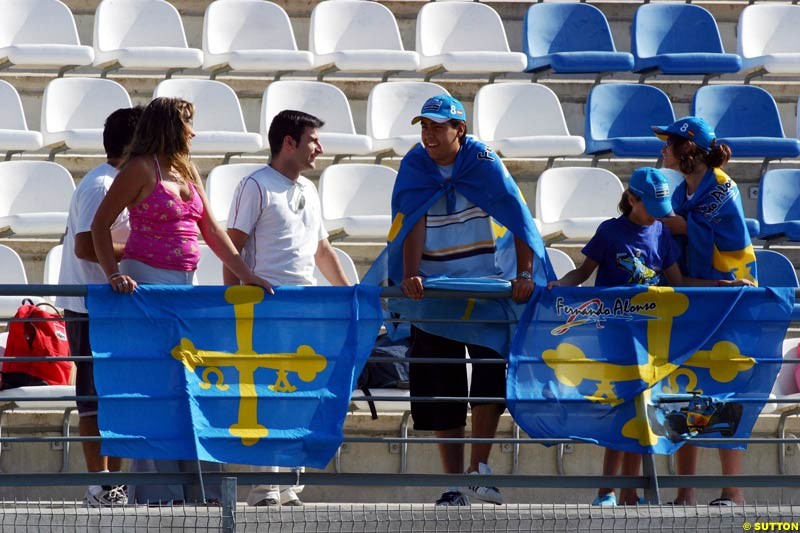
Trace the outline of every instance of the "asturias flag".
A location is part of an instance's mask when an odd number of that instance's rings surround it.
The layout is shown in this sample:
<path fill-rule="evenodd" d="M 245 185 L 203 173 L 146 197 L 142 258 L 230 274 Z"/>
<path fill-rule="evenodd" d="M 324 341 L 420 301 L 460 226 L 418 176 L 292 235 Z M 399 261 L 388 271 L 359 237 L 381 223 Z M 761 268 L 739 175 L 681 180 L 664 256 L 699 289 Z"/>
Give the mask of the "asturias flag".
<path fill-rule="evenodd" d="M 508 374 L 507 405 L 518 425 L 534 438 L 576 438 L 615 449 L 641 453 L 671 453 L 688 440 L 700 444 L 703 438 L 748 437 L 771 389 L 781 364 L 781 348 L 794 303 L 793 289 L 674 289 L 666 287 L 594 288 L 554 288 L 550 290 L 539 288 L 522 318 L 512 344 Z M 689 404 L 667 401 L 698 394 Z M 715 446 L 742 447 L 741 443 Z"/>
<path fill-rule="evenodd" d="M 325 467 L 343 440 L 342 427 L 355 382 L 373 346 L 382 320 L 378 287 L 280 287 L 273 296 L 256 287 L 206 287 L 140 286 L 133 295 L 119 295 L 104 286 L 89 286 L 88 304 L 103 454 L 128 458 L 195 459 L 242 464 Z"/>

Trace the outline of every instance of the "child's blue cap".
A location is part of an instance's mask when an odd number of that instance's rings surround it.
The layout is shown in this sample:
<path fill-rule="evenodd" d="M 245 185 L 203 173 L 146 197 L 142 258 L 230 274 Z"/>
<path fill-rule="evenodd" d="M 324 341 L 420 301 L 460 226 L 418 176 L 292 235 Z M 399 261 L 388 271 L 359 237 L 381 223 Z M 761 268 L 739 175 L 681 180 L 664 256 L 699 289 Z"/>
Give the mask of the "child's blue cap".
<path fill-rule="evenodd" d="M 712 127 L 702 118 L 693 116 L 688 116 L 679 119 L 670 125 L 666 126 L 653 126 L 651 127 L 655 134 L 663 140 L 667 140 L 668 135 L 674 135 L 688 139 L 692 141 L 701 149 L 707 152 L 712 151 L 712 143 L 715 139 L 716 135 Z"/>
<path fill-rule="evenodd" d="M 466 121 L 466 113 L 463 104 L 457 99 L 447 94 L 441 94 L 428 99 L 424 104 L 419 115 L 412 120 L 412 124 L 416 124 L 424 118 L 427 118 L 438 123 L 444 123 L 453 120 Z"/>
<path fill-rule="evenodd" d="M 662 218 L 668 215 L 672 210 L 671 198 L 668 179 L 662 172 L 655 168 L 651 167 L 643 167 L 637 169 L 632 173 L 629 184 L 629 189 L 638 196 L 640 197 L 648 213 L 655 218 Z"/>

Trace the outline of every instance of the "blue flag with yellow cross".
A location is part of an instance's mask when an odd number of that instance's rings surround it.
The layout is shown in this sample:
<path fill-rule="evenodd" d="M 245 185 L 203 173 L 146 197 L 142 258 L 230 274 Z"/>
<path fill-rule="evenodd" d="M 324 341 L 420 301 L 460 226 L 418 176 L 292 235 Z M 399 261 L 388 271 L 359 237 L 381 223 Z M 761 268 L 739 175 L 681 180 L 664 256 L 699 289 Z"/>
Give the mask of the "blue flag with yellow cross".
<path fill-rule="evenodd" d="M 671 454 L 686 442 L 702 445 L 704 439 L 747 438 L 774 384 L 782 356 L 781 344 L 786 333 L 794 301 L 793 289 L 727 288 L 710 290 L 695 288 L 644 287 L 538 289 L 522 317 L 512 343 L 507 381 L 507 405 L 517 424 L 533 438 L 573 438 L 629 452 Z M 742 443 L 715 443 L 710 446 L 734 448 L 744 447 Z"/>
<path fill-rule="evenodd" d="M 343 441 L 342 428 L 353 388 L 375 342 L 382 320 L 378 287 L 279 287 L 272 296 L 257 287 L 139 286 L 133 295 L 116 294 L 106 285 L 89 286 L 87 299 L 103 454 L 110 456 L 158 459 L 195 459 L 238 464 L 325 467 Z"/>

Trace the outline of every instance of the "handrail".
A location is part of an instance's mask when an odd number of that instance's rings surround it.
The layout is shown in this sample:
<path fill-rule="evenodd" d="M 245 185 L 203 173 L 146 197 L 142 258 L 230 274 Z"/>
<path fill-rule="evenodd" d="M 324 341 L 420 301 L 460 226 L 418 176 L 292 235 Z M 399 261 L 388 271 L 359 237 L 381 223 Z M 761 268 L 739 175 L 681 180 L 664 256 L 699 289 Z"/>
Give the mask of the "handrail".
<path fill-rule="evenodd" d="M 725 487 L 732 483 L 742 487 L 800 487 L 800 476 L 788 475 L 692 476 L 662 476 L 655 473 L 654 464 L 646 465 L 644 476 L 616 476 L 611 482 L 607 476 L 571 475 L 518 475 L 520 445 L 527 444 L 564 445 L 586 442 L 568 438 L 555 439 L 521 438 L 518 425 L 514 424 L 510 438 L 439 438 L 428 436 L 409 436 L 410 413 L 405 411 L 399 436 L 344 436 L 343 443 L 377 444 L 398 446 L 401 452 L 399 474 L 346 473 L 340 472 L 341 456 L 337 456 L 335 473 L 311 472 L 302 474 L 302 483 L 310 485 L 395 486 L 399 483 L 408 486 L 483 484 L 506 487 L 527 487 L 595 488 L 606 486 L 645 488 L 651 502 L 658 502 L 658 487 Z M 407 474 L 409 444 L 432 444 L 430 443 L 510 444 L 514 453 L 512 468 L 513 475 L 469 476 L 442 474 Z M 0 474 L 0 486 L 23 486 L 72 485 L 145 482 L 152 483 L 193 482 L 199 476 L 212 481 L 235 476 L 239 483 L 270 483 L 293 484 L 298 481 L 295 473 L 229 472 L 168 473 L 77 473 L 37 474 L 26 473 Z M 88 287 L 82 285 L 0 285 L 0 296 L 86 296 Z M 722 438 L 703 438 L 704 443 L 724 443 L 775 444 L 784 452 L 787 444 L 800 444 L 800 437 L 786 435 L 785 424 L 789 414 L 796 411 L 785 411 L 781 416 L 778 437 Z M 375 396 L 351 398 L 355 402 L 381 401 L 386 402 L 465 402 L 469 401 L 496 402 L 504 398 Z M 474 292 L 426 289 L 426 297 L 448 299 L 476 298 L 487 299 L 510 298 L 511 291 Z M 50 437 L 0 436 L 0 444 L 32 442 L 48 443 L 99 442 L 101 437 L 62 436 Z M 417 362 L 455 364 L 505 364 L 505 360 L 471 359 L 455 361 L 448 358 L 396 358 L 387 356 L 370 358 L 377 362 Z M 14 396 L 10 394 L 1 398 L 6 403 L 44 400 L 68 401 L 83 400 L 96 400 L 97 396 L 66 395 L 54 397 Z M 736 398 L 741 403 L 796 404 L 798 400 L 791 398 Z M 380 291 L 383 298 L 403 297 L 400 287 L 385 287 Z M 664 403 L 687 401 L 691 395 L 676 395 L 661 399 Z M 6 360 L 52 361 L 52 357 L 10 357 Z M 90 361 L 92 356 L 72 356 L 59 360 Z M 794 304 L 792 321 L 800 321 L 800 305 Z M 799 364 L 800 360 L 785 360 L 774 358 L 774 363 Z M 780 454 L 780 472 L 785 471 L 784 455 Z M 570 399 L 562 402 L 586 402 L 586 399 Z M 800 299 L 800 289 L 795 289 L 795 298 Z M 514 320 L 496 321 L 510 324 Z"/>

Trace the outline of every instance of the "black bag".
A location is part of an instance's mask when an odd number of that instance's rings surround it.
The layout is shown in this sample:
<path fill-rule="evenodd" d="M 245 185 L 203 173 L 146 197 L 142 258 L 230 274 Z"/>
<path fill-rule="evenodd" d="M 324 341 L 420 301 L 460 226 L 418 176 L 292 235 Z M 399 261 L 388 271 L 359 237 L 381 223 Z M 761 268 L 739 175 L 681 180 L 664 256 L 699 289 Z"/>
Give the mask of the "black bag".
<path fill-rule="evenodd" d="M 370 359 L 365 365 L 357 381 L 357 388 L 363 392 L 365 396 L 371 397 L 370 389 L 383 388 L 390 388 L 409 389 L 408 361 L 398 361 L 387 362 L 379 361 L 372 361 L 372 357 L 388 357 L 405 358 L 410 345 L 410 338 L 405 338 L 397 341 L 391 340 L 387 334 L 382 334 L 377 338 L 376 343 L 370 355 Z M 377 412 L 373 401 L 368 402 L 373 419 L 377 419 Z"/>

